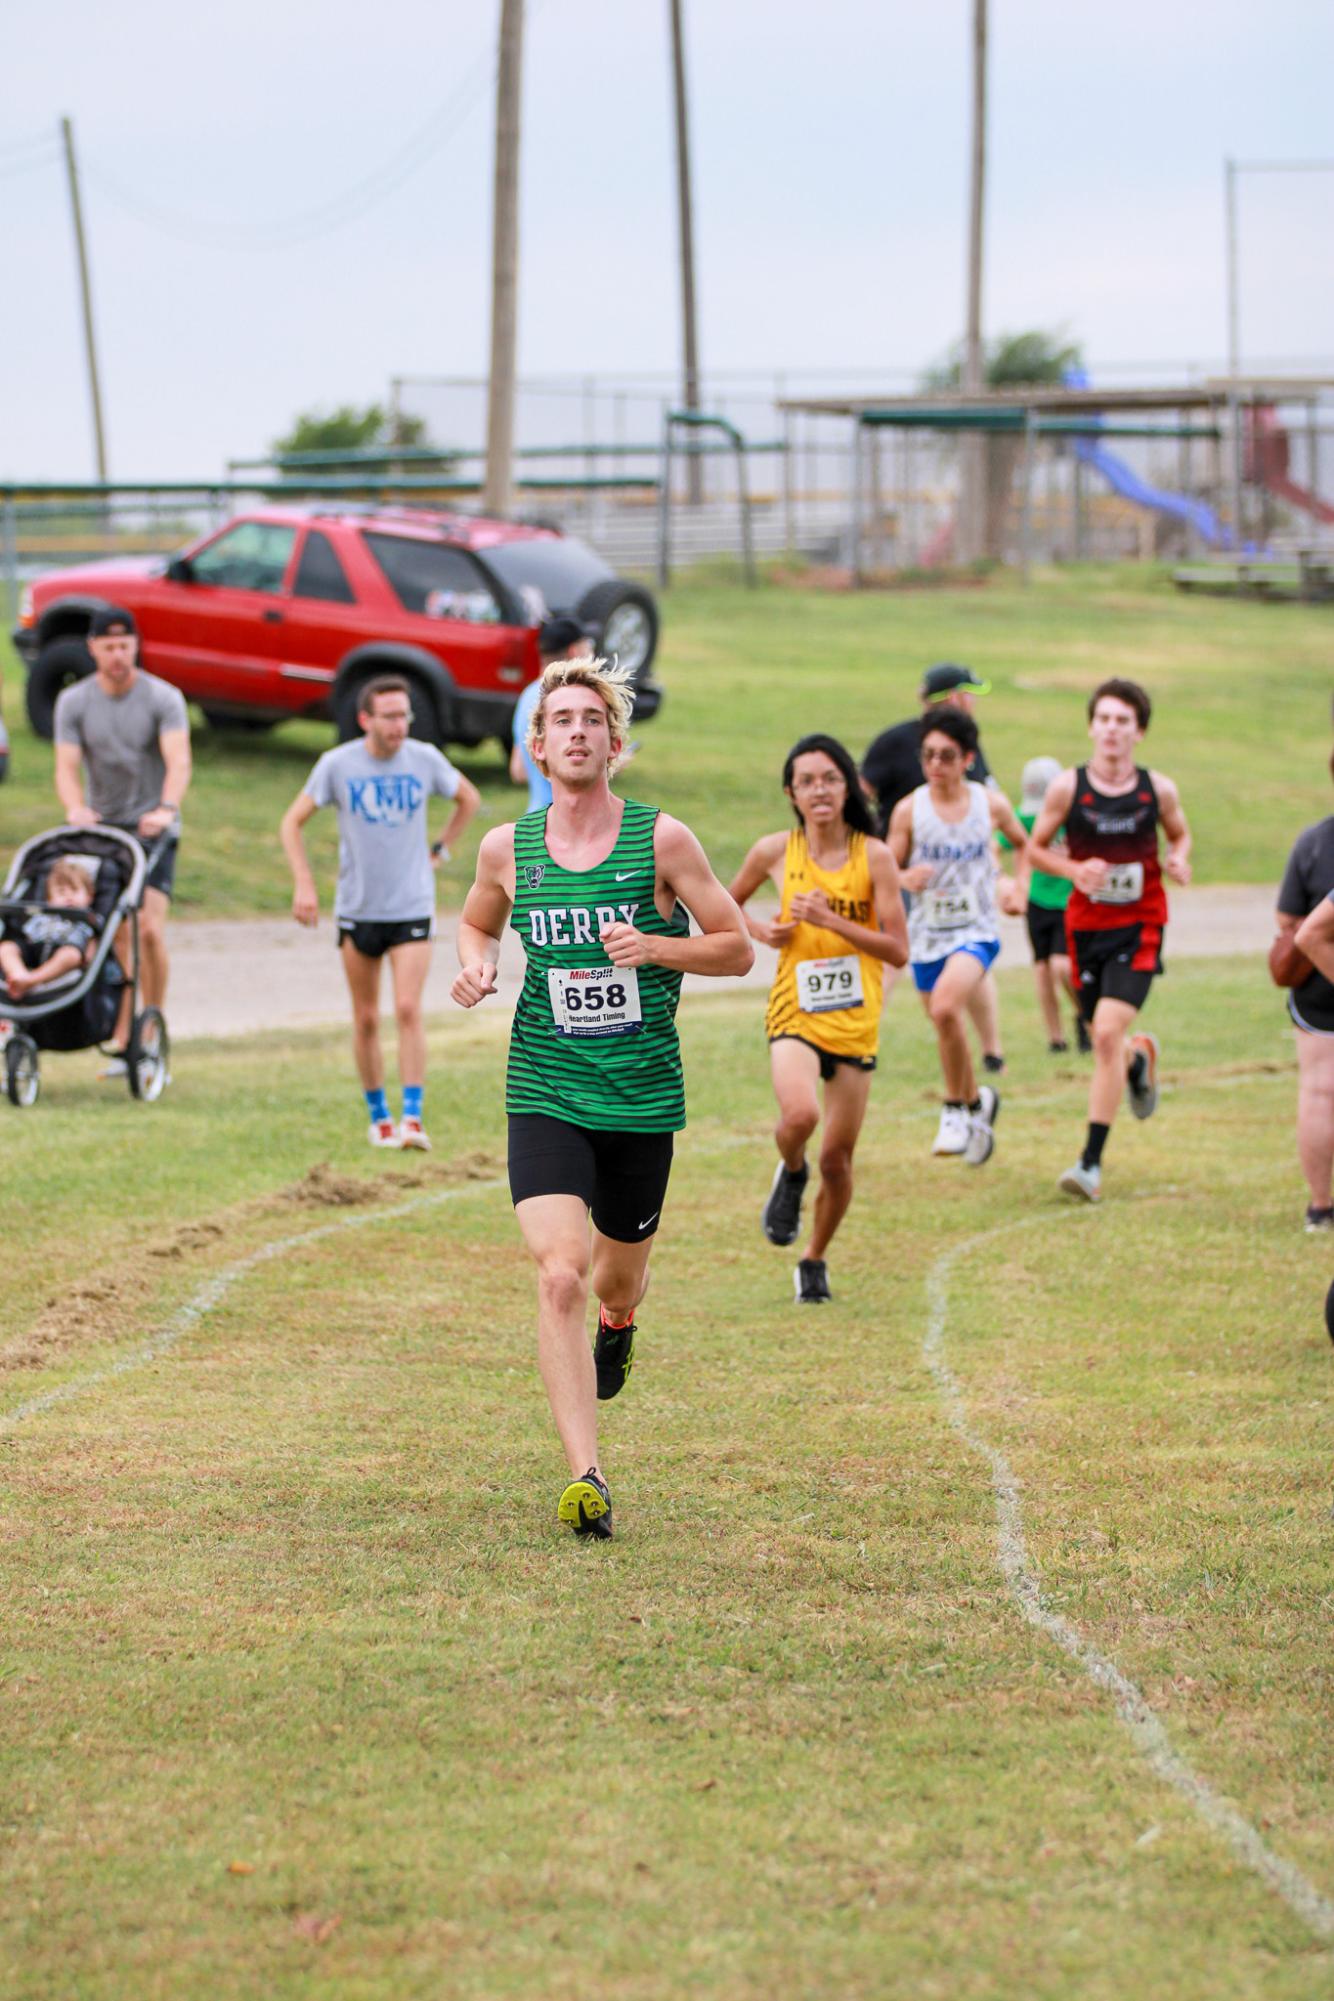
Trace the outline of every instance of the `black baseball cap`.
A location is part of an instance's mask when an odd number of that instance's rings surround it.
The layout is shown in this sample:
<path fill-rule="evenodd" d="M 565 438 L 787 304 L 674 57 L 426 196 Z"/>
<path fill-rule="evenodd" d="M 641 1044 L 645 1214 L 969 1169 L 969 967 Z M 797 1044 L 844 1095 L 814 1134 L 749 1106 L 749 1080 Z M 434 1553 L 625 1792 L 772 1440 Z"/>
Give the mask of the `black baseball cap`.
<path fill-rule="evenodd" d="M 979 677 L 968 667 L 952 663 L 940 663 L 928 668 L 922 683 L 921 694 L 923 699 L 935 699 L 960 689 L 981 693 L 989 692 L 991 684 Z"/>
<path fill-rule="evenodd" d="M 88 630 L 88 637 L 119 636 L 137 636 L 137 628 L 132 614 L 122 608 L 113 605 L 102 607 L 93 613 Z"/>
<path fill-rule="evenodd" d="M 543 656 L 554 659 L 563 655 L 580 639 L 598 637 L 596 628 L 585 624 L 572 615 L 558 614 L 547 618 L 540 626 L 538 636 L 539 651 Z"/>

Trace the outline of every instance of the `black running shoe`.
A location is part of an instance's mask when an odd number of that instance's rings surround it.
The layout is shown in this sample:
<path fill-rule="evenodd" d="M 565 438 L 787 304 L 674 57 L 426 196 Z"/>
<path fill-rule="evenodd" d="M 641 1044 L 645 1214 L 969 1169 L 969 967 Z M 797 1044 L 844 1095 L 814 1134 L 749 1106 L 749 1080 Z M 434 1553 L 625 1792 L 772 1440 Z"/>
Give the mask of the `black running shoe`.
<path fill-rule="evenodd" d="M 633 1366 L 635 1326 L 633 1321 L 622 1327 L 612 1328 L 607 1325 L 600 1307 L 598 1331 L 593 1350 L 597 1380 L 597 1396 L 599 1400 L 609 1400 L 615 1397 L 624 1386 Z"/>
<path fill-rule="evenodd" d="M 1055 1055 L 1063 1055 L 1068 1053 L 1068 1044 L 1064 1039 L 1055 1038 L 1049 1041 L 1049 1053 Z"/>
<path fill-rule="evenodd" d="M 570 1482 L 563 1491 L 558 1506 L 558 1519 L 571 1525 L 576 1536 L 583 1538 L 611 1539 L 613 1534 L 610 1492 L 606 1484 L 594 1469 L 590 1468 L 585 1475 Z"/>
<path fill-rule="evenodd" d="M 1080 1053 L 1086 1055 L 1091 1054 L 1093 1046 L 1091 1035 L 1084 1019 L 1081 1015 L 1076 1017 L 1076 1032 L 1077 1046 Z"/>
<path fill-rule="evenodd" d="M 802 1200 L 809 1176 L 809 1166 L 804 1162 L 799 1170 L 791 1172 L 780 1159 L 775 1173 L 770 1193 L 762 1213 L 762 1226 L 765 1236 L 774 1244 L 784 1246 L 793 1243 L 798 1235 Z"/>
<path fill-rule="evenodd" d="M 801 1259 L 794 1274 L 794 1290 L 797 1303 L 806 1304 L 829 1303 L 832 1299 L 828 1278 L 826 1261 L 821 1260 Z"/>
<path fill-rule="evenodd" d="M 984 1070 L 991 1074 L 1000 1074 L 1004 1072 L 1005 1066 L 1005 1057 L 1000 1054 L 987 1053 L 983 1055 L 982 1062 Z"/>

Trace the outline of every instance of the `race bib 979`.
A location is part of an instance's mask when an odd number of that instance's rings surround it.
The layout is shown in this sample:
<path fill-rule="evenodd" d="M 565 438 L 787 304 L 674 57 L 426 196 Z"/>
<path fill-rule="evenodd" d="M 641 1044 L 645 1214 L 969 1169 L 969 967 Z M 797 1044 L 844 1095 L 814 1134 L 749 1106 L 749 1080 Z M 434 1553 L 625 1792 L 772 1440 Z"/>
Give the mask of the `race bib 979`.
<path fill-rule="evenodd" d="M 797 996 L 801 1011 L 814 1014 L 863 1006 L 864 1000 L 859 955 L 855 954 L 799 961 L 796 968 Z"/>
<path fill-rule="evenodd" d="M 558 1033 L 573 1036 L 599 1036 L 622 1035 L 639 1031 L 643 1026 L 637 969 L 609 966 L 550 970 L 547 976 L 554 1023 Z"/>

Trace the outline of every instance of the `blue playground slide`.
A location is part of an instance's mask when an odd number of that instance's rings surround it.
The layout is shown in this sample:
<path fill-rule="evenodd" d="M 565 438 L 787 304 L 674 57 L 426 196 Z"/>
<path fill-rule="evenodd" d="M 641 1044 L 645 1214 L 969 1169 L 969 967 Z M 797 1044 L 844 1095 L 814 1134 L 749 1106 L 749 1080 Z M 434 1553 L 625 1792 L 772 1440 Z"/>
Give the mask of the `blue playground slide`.
<path fill-rule="evenodd" d="M 1185 495 L 1154 488 L 1140 478 L 1126 462 L 1108 451 L 1091 436 L 1074 438 L 1076 457 L 1099 473 L 1117 493 L 1134 503 L 1187 522 L 1210 547 L 1225 549 L 1234 547 L 1233 531 L 1204 503 Z M 1090 388 L 1089 376 L 1082 366 L 1065 371 L 1064 386 L 1075 389 Z M 1095 429 L 1102 420 L 1095 418 L 1089 421 Z"/>
<path fill-rule="evenodd" d="M 1102 475 L 1115 491 L 1133 503 L 1188 522 L 1198 535 L 1213 548 L 1227 549 L 1234 546 L 1232 531 L 1207 504 L 1194 498 L 1149 486 L 1127 463 L 1090 438 L 1076 437 L 1075 444 L 1076 457 Z"/>

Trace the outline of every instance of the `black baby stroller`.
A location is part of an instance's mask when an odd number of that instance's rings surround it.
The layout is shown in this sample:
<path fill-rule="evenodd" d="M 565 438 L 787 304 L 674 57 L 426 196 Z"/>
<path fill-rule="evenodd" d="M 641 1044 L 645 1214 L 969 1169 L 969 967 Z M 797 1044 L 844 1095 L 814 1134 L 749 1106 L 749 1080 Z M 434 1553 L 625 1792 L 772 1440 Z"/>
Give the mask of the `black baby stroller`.
<path fill-rule="evenodd" d="M 158 1099 L 168 1079 L 169 1040 L 164 1016 L 156 1006 L 139 1009 L 139 920 L 146 875 L 158 848 L 146 852 L 134 838 L 112 827 L 62 827 L 30 838 L 16 853 L 0 895 L 0 920 L 13 937 L 28 918 L 41 913 L 69 916 L 43 901 L 48 872 L 57 859 L 72 858 L 88 871 L 93 884 L 93 902 L 86 914 L 97 938 L 90 962 L 21 999 L 12 999 L 0 978 L 0 1016 L 13 1025 L 4 1047 L 5 1088 L 12 1103 L 25 1108 L 36 1103 L 40 1088 L 39 1050 L 76 1050 L 100 1046 L 111 1038 L 127 980 L 132 990 L 131 1032 L 125 1058 L 130 1094 L 148 1103 Z M 121 925 L 129 922 L 131 943 L 129 972 L 123 971 L 112 950 Z"/>

